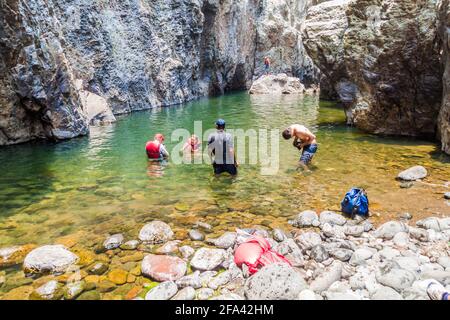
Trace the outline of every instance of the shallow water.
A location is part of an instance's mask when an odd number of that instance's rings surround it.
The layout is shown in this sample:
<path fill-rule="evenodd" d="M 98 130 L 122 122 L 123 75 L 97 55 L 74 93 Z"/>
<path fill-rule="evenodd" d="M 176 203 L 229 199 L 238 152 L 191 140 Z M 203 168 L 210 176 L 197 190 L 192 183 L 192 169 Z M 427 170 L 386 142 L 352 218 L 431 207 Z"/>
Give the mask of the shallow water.
<path fill-rule="evenodd" d="M 358 185 L 368 190 L 374 222 L 387 220 L 402 212 L 410 212 L 416 219 L 423 216 L 449 214 L 450 207 L 441 194 L 448 190 L 450 175 L 450 159 L 438 151 L 438 147 L 430 142 L 401 138 L 376 137 L 345 126 L 344 112 L 332 103 L 321 101 L 314 97 L 295 97 L 250 96 L 245 93 L 237 93 L 215 98 L 205 99 L 179 106 L 135 113 L 121 117 L 113 125 L 91 128 L 90 136 L 59 143 L 38 142 L 8 147 L 0 149 L 1 174 L 0 179 L 0 246 L 31 243 L 44 244 L 55 242 L 62 237 L 73 236 L 80 245 L 92 246 L 112 232 L 123 232 L 132 239 L 144 223 L 158 218 L 170 223 L 180 240 L 195 221 L 202 220 L 217 226 L 216 230 L 224 230 L 254 225 L 275 226 L 288 226 L 287 221 L 300 211 L 307 209 L 339 209 L 339 202 L 349 188 Z M 213 127 L 214 120 L 219 117 L 226 119 L 229 128 L 256 129 L 281 129 L 293 123 L 303 123 L 318 136 L 319 150 L 313 161 L 312 173 L 306 174 L 294 170 L 300 153 L 288 142 L 279 137 L 280 155 L 280 168 L 276 175 L 262 176 L 259 165 L 242 164 L 236 180 L 226 176 L 214 178 L 210 164 L 195 165 L 170 163 L 162 167 L 149 165 L 144 152 L 144 143 L 157 132 L 165 133 L 169 152 L 178 142 L 170 142 L 171 131 L 178 128 L 194 129 L 194 121 L 202 120 L 204 129 Z M 401 189 L 395 178 L 399 171 L 418 164 L 423 165 L 430 171 L 425 183 L 416 183 L 410 189 Z"/>

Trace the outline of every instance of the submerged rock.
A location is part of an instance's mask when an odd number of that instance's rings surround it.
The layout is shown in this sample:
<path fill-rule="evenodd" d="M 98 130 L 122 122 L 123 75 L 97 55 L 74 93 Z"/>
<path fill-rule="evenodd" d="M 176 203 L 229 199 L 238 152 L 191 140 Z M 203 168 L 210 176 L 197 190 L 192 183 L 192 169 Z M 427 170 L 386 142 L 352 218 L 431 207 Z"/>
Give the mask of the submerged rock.
<path fill-rule="evenodd" d="M 123 242 L 124 238 L 122 234 L 114 234 L 109 237 L 104 241 L 103 245 L 105 248 L 105 249 L 109 250 L 118 248 Z"/>
<path fill-rule="evenodd" d="M 58 283 L 59 282 L 55 280 L 51 280 L 38 288 L 30 294 L 30 299 L 35 300 L 60 300 L 63 295 L 63 293 L 61 289 L 62 285 Z"/>
<path fill-rule="evenodd" d="M 428 174 L 426 169 L 422 166 L 414 166 L 399 173 L 397 177 L 398 179 L 406 181 L 413 181 L 425 178 Z"/>
<path fill-rule="evenodd" d="M 190 239 L 194 241 L 203 241 L 205 239 L 205 235 L 199 231 L 194 229 L 191 229 L 188 234 Z"/>
<path fill-rule="evenodd" d="M 272 264 L 262 268 L 255 274 L 246 280 L 245 285 L 245 294 L 248 299 L 253 300 L 289 300 L 296 299 L 301 291 L 307 288 L 307 285 L 303 278 L 291 267 L 285 264 Z"/>
<path fill-rule="evenodd" d="M 31 250 L 35 248 L 35 246 L 33 245 L 25 245 L 21 246 L 16 246 L 0 248 L 0 268 L 5 267 L 16 265 L 22 263 L 25 257 Z"/>
<path fill-rule="evenodd" d="M 71 252 L 61 245 L 44 245 L 46 246 L 39 247 L 31 251 L 25 258 L 23 267 L 26 273 L 62 273 L 66 271 L 70 266 L 76 263 L 80 259 L 76 255 Z"/>
<path fill-rule="evenodd" d="M 143 275 L 151 278 L 157 281 L 172 281 L 177 280 L 184 276 L 187 270 L 187 266 L 186 262 L 181 259 L 177 257 L 162 255 L 156 255 L 150 254 L 145 256 L 141 264 L 141 271 Z"/>
<path fill-rule="evenodd" d="M 154 221 L 147 224 L 140 230 L 139 235 L 139 239 L 144 242 L 152 244 L 157 244 L 166 242 L 172 239 L 174 234 L 169 225 L 161 221 Z"/>

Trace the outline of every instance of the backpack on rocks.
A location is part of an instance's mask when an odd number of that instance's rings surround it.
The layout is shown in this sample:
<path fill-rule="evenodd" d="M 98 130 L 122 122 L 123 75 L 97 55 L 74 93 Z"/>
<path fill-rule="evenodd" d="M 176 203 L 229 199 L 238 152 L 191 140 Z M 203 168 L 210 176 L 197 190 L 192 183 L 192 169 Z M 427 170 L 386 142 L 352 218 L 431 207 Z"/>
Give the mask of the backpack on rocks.
<path fill-rule="evenodd" d="M 257 236 L 253 236 L 247 240 L 243 243 L 239 245 L 235 252 L 234 257 L 234 261 L 237 266 L 240 267 L 244 264 L 248 267 L 249 273 L 252 274 L 256 273 L 258 270 L 264 266 L 276 263 L 285 263 L 292 267 L 290 262 L 282 255 L 272 250 L 270 244 L 265 238 Z"/>
<path fill-rule="evenodd" d="M 348 192 L 347 192 L 344 198 L 341 203 L 341 212 L 351 215 L 352 219 L 356 215 L 364 216 L 368 216 L 369 212 L 369 200 L 367 195 L 364 189 L 360 188 L 353 188 Z"/>

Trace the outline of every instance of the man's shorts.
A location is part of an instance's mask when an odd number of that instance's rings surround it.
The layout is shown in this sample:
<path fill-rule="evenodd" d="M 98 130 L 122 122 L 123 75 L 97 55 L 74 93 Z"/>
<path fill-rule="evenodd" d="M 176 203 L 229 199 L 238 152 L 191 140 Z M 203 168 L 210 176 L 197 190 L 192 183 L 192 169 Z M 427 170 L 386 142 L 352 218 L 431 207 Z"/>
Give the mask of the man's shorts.
<path fill-rule="evenodd" d="M 300 162 L 305 163 L 303 164 L 308 165 L 311 161 L 318 148 L 318 145 L 316 144 L 310 144 L 312 145 L 305 146 L 303 147 L 303 151 L 301 156 L 300 158 Z"/>
<path fill-rule="evenodd" d="M 224 172 L 227 172 L 232 175 L 236 175 L 237 173 L 237 167 L 233 164 L 218 164 L 214 163 L 213 166 L 215 175 L 216 174 L 220 174 Z"/>

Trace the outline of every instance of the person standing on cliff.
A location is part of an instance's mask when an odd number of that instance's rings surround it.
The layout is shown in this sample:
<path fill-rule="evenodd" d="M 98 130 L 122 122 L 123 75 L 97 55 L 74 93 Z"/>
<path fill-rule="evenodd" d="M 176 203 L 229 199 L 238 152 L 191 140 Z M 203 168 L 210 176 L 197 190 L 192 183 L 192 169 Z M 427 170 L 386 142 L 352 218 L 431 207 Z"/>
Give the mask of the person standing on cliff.
<path fill-rule="evenodd" d="M 308 167 L 318 148 L 316 137 L 311 131 L 304 126 L 298 124 L 294 124 L 284 130 L 282 134 L 283 138 L 287 140 L 294 137 L 293 145 L 300 150 L 304 149 L 303 150 L 299 162 L 299 167 L 303 168 L 305 171 L 309 171 Z"/>
<path fill-rule="evenodd" d="M 269 57 L 267 55 L 264 59 L 265 70 L 265 74 L 267 75 L 270 74 L 270 70 L 271 62 Z"/>
<path fill-rule="evenodd" d="M 237 175 L 237 168 L 238 166 L 234 150 L 233 136 L 229 133 L 225 132 L 225 120 L 219 118 L 216 122 L 216 127 L 217 131 L 211 134 L 208 138 L 208 153 L 211 159 L 215 175 L 218 175 L 224 172 L 228 172 L 229 174 L 233 176 Z"/>

